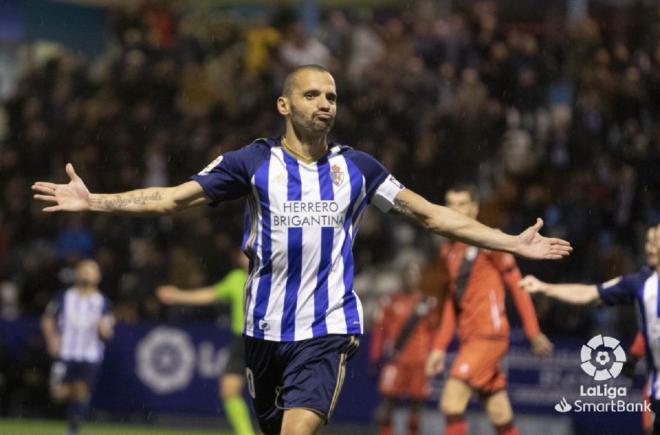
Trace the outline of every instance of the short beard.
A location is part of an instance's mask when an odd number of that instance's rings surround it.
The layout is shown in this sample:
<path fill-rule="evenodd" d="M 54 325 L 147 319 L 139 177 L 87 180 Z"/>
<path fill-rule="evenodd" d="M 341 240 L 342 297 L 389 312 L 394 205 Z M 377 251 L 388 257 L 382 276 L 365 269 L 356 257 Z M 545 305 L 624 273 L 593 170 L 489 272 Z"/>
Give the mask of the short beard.
<path fill-rule="evenodd" d="M 295 131 L 302 137 L 310 137 L 314 138 L 328 134 L 334 125 L 334 117 L 329 123 L 325 123 L 321 126 L 312 119 L 305 119 L 293 106 L 291 109 L 291 121 Z"/>

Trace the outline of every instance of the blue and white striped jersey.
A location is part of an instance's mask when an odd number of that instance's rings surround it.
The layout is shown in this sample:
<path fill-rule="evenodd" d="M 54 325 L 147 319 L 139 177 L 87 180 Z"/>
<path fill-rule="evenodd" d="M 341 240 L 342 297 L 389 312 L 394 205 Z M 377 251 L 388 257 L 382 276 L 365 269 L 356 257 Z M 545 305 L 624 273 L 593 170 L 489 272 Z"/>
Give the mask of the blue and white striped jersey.
<path fill-rule="evenodd" d="M 83 294 L 73 287 L 60 294 L 49 303 L 45 313 L 54 317 L 61 336 L 61 345 L 59 358 L 64 361 L 69 361 L 99 363 L 103 358 L 104 344 L 99 336 L 98 323 L 104 315 L 111 315 L 109 301 L 105 296 L 98 292 Z"/>
<path fill-rule="evenodd" d="M 649 370 L 649 393 L 651 398 L 660 400 L 660 305 L 658 272 L 653 269 L 646 267 L 636 273 L 629 274 L 598 285 L 599 296 L 607 305 L 630 304 L 636 301 L 639 309 L 641 328 L 645 341 L 647 363 Z"/>
<path fill-rule="evenodd" d="M 329 334 L 358 334 L 362 332 L 362 309 L 360 301 L 353 289 L 353 262 L 352 245 L 360 224 L 360 217 L 370 201 L 384 211 L 392 207 L 394 199 L 403 187 L 382 165 L 369 155 L 346 146 L 331 144 L 328 153 L 318 161 L 308 164 L 296 159 L 283 148 L 279 139 L 258 139 L 248 146 L 221 156 L 192 178 L 200 183 L 213 205 L 221 201 L 247 196 L 243 249 L 250 259 L 250 274 L 246 284 L 245 323 L 244 334 L 273 341 L 296 341 Z"/>

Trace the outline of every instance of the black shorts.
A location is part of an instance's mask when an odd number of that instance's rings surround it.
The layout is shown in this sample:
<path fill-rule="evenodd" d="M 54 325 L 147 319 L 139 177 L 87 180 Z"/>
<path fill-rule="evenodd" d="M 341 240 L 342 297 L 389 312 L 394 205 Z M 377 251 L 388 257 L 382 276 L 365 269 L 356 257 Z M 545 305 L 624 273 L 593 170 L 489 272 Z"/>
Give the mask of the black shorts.
<path fill-rule="evenodd" d="M 332 414 L 344 380 L 346 363 L 360 344 L 356 335 L 328 335 L 295 342 L 277 342 L 245 337 L 246 353 L 246 372 L 248 387 L 260 428 L 265 434 L 280 433 L 284 409 L 303 408 L 312 410 L 323 416 L 327 423 Z"/>
<path fill-rule="evenodd" d="M 100 363 L 96 363 L 72 361 L 56 360 L 51 367 L 50 380 L 51 387 L 63 384 L 67 384 L 75 382 L 83 382 L 92 388 L 95 384 L 97 379 L 100 366 Z"/>
<path fill-rule="evenodd" d="M 243 336 L 237 334 L 232 340 L 229 346 L 229 353 L 227 361 L 222 374 L 235 374 L 243 376 L 245 373 L 245 341 Z"/>

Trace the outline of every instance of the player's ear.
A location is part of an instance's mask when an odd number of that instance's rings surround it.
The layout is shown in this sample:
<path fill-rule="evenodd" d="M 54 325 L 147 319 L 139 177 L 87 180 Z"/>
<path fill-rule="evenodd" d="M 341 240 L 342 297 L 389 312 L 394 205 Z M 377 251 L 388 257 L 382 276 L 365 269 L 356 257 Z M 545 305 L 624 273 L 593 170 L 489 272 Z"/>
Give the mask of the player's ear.
<path fill-rule="evenodd" d="M 290 112 L 289 102 L 288 98 L 284 96 L 280 96 L 277 100 L 277 106 L 278 112 L 282 115 L 288 115 Z"/>

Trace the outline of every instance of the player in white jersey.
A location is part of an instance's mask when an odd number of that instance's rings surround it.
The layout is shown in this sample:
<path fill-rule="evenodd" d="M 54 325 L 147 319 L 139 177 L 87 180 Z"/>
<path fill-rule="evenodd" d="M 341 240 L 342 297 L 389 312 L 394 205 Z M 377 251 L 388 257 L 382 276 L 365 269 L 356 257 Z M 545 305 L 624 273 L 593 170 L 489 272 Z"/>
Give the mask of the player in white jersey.
<path fill-rule="evenodd" d="M 107 298 L 99 292 L 98 285 L 102 277 L 98 264 L 92 260 L 83 260 L 76 265 L 74 286 L 61 293 L 49 303 L 42 318 L 41 326 L 50 356 L 55 360 L 51 372 L 50 386 L 52 398 L 57 401 L 69 401 L 68 419 L 69 427 L 68 435 L 76 435 L 81 421 L 85 418 L 88 409 L 92 391 L 104 352 L 104 341 L 112 338 L 114 321 Z"/>
<path fill-rule="evenodd" d="M 262 430 L 267 433 L 315 434 L 329 418 L 341 389 L 346 362 L 357 345 L 357 337 L 362 331 L 362 308 L 353 288 L 353 244 L 364 208 L 370 203 L 385 211 L 392 211 L 411 218 L 429 231 L 489 249 L 501 250 L 536 259 L 559 259 L 571 252 L 569 242 L 540 236 L 541 220 L 517 236 L 508 235 L 440 205 L 433 204 L 400 184 L 381 164 L 368 154 L 328 141 L 327 136 L 334 122 L 337 108 L 337 93 L 332 75 L 321 66 L 309 65 L 294 69 L 285 80 L 282 94 L 277 100 L 277 109 L 286 121 L 286 131 L 282 137 L 257 140 L 244 148 L 221 155 L 191 180 L 175 187 L 141 189 L 117 194 L 92 194 L 70 164 L 65 167 L 71 181 L 67 184 L 35 182 L 36 199 L 51 203 L 44 211 L 91 211 L 130 215 L 166 214 L 192 207 L 246 196 L 248 200 L 243 249 L 251 261 L 250 274 L 246 288 L 246 370 L 254 407 Z"/>
<path fill-rule="evenodd" d="M 638 272 L 618 277 L 604 283 L 595 285 L 581 284 L 552 284 L 544 282 L 531 275 L 526 276 L 520 283 L 523 288 L 531 293 L 541 293 L 565 302 L 580 305 L 600 301 L 608 305 L 631 304 L 636 302 L 640 312 L 640 324 L 645 343 L 645 351 L 649 373 L 648 389 L 651 408 L 656 417 L 660 411 L 660 285 L 658 271 L 660 271 L 660 225 L 650 227 L 646 234 L 645 249 L 647 264 Z M 660 435 L 660 418 L 655 418 L 653 426 L 653 435 Z"/>

